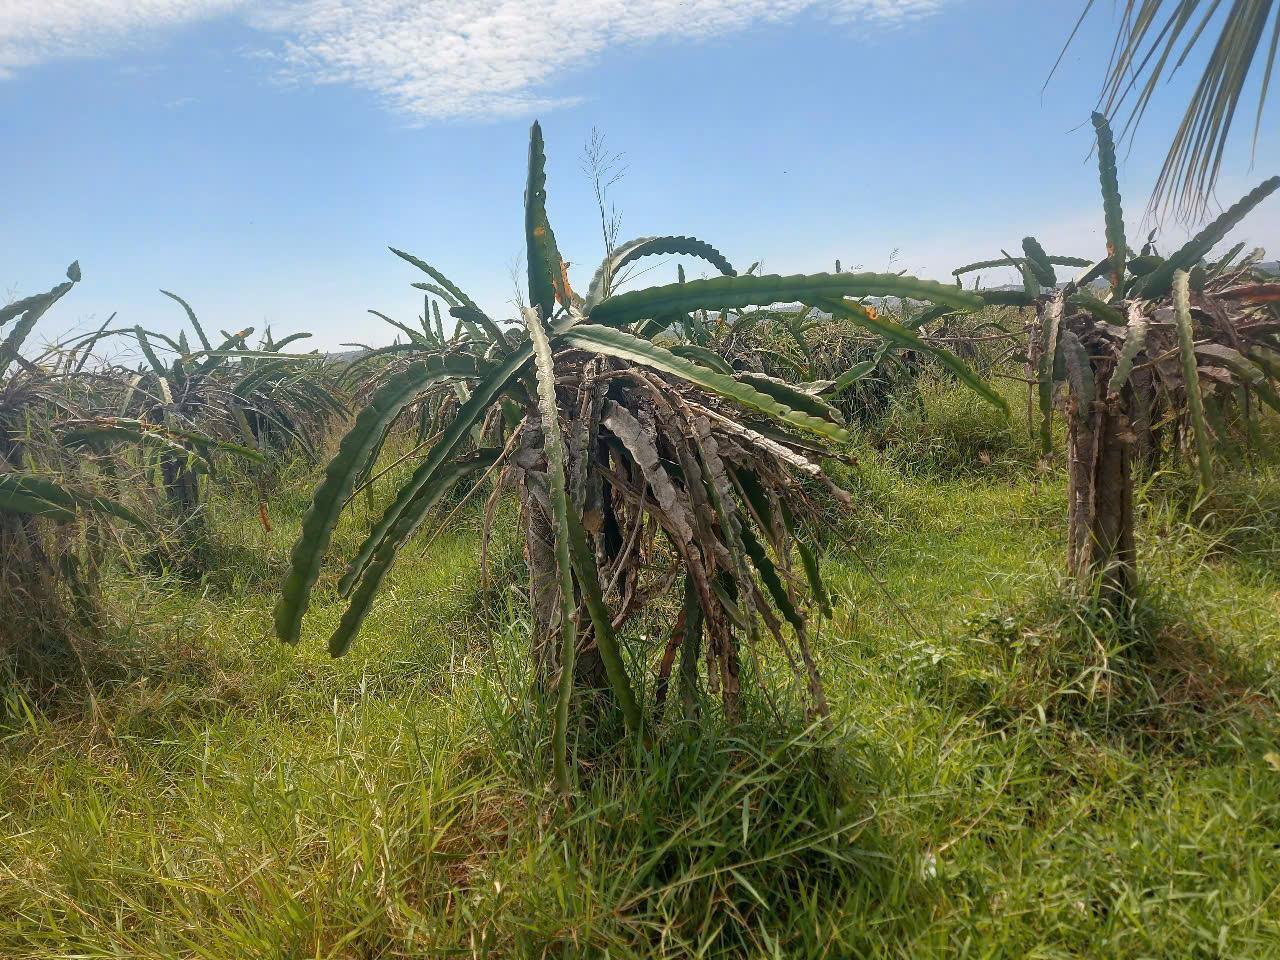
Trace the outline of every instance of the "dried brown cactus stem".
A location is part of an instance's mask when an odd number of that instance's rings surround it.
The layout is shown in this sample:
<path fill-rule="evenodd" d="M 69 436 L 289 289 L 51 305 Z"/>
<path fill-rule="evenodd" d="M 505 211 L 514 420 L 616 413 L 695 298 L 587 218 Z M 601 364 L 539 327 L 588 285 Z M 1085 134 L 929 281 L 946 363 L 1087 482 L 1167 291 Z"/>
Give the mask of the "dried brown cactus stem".
<path fill-rule="evenodd" d="M 516 486 L 525 538 L 525 556 L 528 573 L 528 590 L 532 632 L 532 656 L 536 684 L 548 690 L 559 670 L 559 654 L 557 643 L 561 628 L 558 575 L 555 556 L 555 530 L 551 520 L 545 477 L 546 464 L 542 455 L 543 439 L 540 431 L 527 419 L 512 468 L 516 476 Z M 575 588 L 575 616 L 578 626 L 574 673 L 575 687 L 601 690 L 608 685 L 608 679 L 595 641 L 590 619 L 582 609 L 582 598 Z"/>
<path fill-rule="evenodd" d="M 1137 561 L 1134 547 L 1132 453 L 1135 437 L 1130 409 L 1132 392 L 1126 387 L 1121 393 L 1085 402 L 1086 410 L 1072 410 L 1068 423 L 1068 563 L 1070 572 L 1087 590 L 1097 583 L 1106 601 L 1120 604 L 1132 597 L 1137 580 Z M 1075 407 L 1080 401 L 1073 397 L 1070 402 Z M 1101 375 L 1096 382 L 1106 383 Z"/>

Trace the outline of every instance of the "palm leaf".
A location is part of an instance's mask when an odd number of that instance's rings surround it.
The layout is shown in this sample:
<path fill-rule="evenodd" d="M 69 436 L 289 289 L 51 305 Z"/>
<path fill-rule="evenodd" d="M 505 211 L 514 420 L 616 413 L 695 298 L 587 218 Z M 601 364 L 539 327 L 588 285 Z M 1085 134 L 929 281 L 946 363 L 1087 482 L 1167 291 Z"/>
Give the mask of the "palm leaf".
<path fill-rule="evenodd" d="M 1280 36 L 1280 14 L 1272 0 L 1125 0 L 1119 31 L 1101 96 L 1104 112 L 1113 117 L 1128 104 L 1124 133 L 1135 134 L 1158 88 L 1182 67 L 1192 51 L 1211 35 L 1207 29 L 1215 22 L 1220 29 L 1166 156 L 1152 198 L 1152 207 L 1172 206 L 1185 217 L 1200 216 L 1213 192 L 1235 116 L 1255 62 L 1261 59 L 1264 67 L 1254 124 L 1254 143 L 1259 132 Z M 1095 0 L 1088 0 L 1062 54 L 1075 38 L 1084 19 L 1095 6 Z M 1270 46 L 1260 58 L 1259 51 L 1272 17 Z"/>

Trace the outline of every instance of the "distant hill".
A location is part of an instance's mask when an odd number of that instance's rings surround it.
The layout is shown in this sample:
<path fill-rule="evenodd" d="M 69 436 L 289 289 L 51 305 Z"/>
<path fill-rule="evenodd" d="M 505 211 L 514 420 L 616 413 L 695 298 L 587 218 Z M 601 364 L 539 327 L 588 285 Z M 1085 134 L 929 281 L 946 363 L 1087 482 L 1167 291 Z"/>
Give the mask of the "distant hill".
<path fill-rule="evenodd" d="M 363 356 L 368 351 L 363 348 L 357 348 L 344 351 L 327 353 L 326 358 L 331 361 L 339 363 L 349 363 Z"/>

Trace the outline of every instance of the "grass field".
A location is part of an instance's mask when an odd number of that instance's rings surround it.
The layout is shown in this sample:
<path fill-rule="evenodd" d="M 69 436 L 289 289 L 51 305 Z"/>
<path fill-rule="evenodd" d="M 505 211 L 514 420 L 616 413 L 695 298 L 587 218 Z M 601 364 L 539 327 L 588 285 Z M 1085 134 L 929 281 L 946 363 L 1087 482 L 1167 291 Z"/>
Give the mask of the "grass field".
<path fill-rule="evenodd" d="M 1196 508 L 1184 477 L 1155 477 L 1141 502 L 1142 597 L 1126 632 L 1063 587 L 1065 483 L 1059 468 L 1037 468 L 1023 425 L 1003 426 L 967 395 L 941 390 L 889 423 L 883 451 L 864 439 L 846 479 L 856 506 L 826 540 L 827 579 L 842 602 L 817 642 L 834 719 L 828 730 L 810 728 L 771 657 L 747 665 L 767 678 L 737 725 L 683 722 L 674 704 L 651 751 L 625 742 L 615 718 L 579 741 L 581 793 L 566 805 L 549 784 L 548 719 L 529 699 L 519 548 L 508 522 L 494 547 L 490 584 L 481 584 L 474 514 L 430 547 L 406 551 L 361 640 L 345 659 L 330 661 L 322 644 L 342 605 L 324 599 L 296 650 L 269 635 L 274 594 L 309 491 L 303 476 L 270 497 L 274 532 L 264 533 L 250 507 L 215 512 L 225 569 L 200 585 L 117 573 L 108 585 L 111 658 L 85 665 L 93 681 L 40 700 L 7 685 L 0 729 L 0 955 L 15 957 L 759 956 L 764 957 L 1280 957 L 1280 472 L 1268 465 L 1231 467 L 1214 499 Z"/>

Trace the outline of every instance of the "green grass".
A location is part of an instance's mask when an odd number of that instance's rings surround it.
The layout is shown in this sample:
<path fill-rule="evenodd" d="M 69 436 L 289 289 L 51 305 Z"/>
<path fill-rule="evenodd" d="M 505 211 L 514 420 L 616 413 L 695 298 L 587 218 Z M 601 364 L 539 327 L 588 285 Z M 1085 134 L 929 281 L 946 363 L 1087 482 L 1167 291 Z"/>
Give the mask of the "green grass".
<path fill-rule="evenodd" d="M 16 957 L 818 956 L 927 957 L 1280 957 L 1280 689 L 1280 473 L 1266 465 L 1232 471 L 1215 501 L 1196 509 L 1180 476 L 1158 477 L 1142 502 L 1141 551 L 1147 581 L 1127 632 L 1063 588 L 1065 489 L 1060 472 L 1039 470 L 1022 426 L 1008 433 L 945 389 L 859 447 L 854 512 L 826 534 L 826 578 L 843 603 L 816 641 L 834 715 L 830 730 L 811 730 L 772 656 L 747 664 L 766 679 L 737 724 L 682 722 L 674 705 L 651 753 L 624 741 L 616 717 L 578 738 L 580 794 L 566 805 L 550 785 L 550 717 L 523 695 L 528 675 L 517 541 L 508 523 L 494 548 L 491 584 L 480 584 L 474 511 L 438 539 L 427 558 L 408 550 L 351 654 L 332 662 L 322 643 L 341 612 L 330 571 L 299 648 L 281 647 L 269 634 L 273 592 L 306 501 L 291 487 L 272 493 L 273 533 L 262 531 L 251 504 L 225 505 L 214 518 L 224 562 L 203 584 L 117 574 L 107 585 L 116 668 L 39 700 L 8 684 L 0 722 L 0 955 Z M 654 648 L 630 637 L 633 668 L 642 675 Z M 338 532 L 351 545 L 358 522 Z"/>

